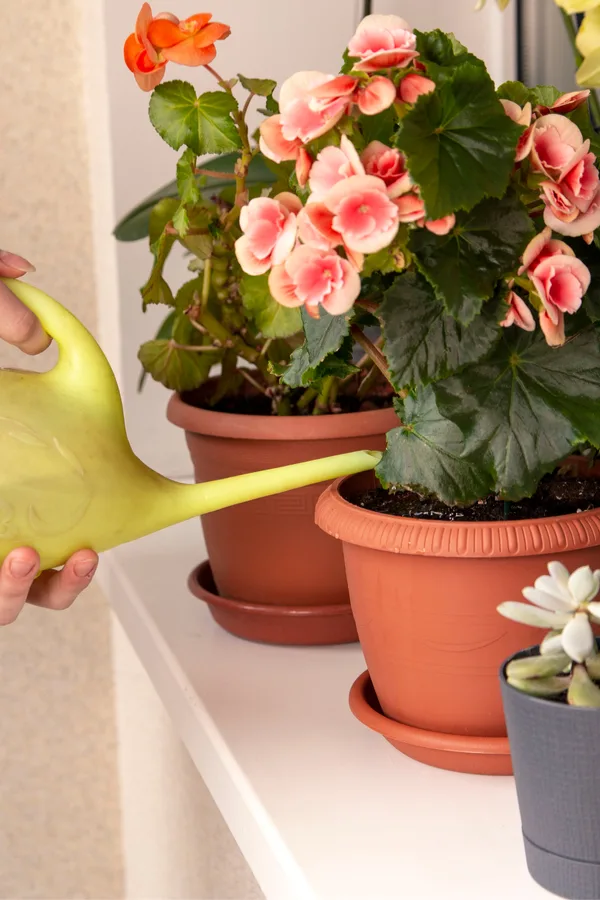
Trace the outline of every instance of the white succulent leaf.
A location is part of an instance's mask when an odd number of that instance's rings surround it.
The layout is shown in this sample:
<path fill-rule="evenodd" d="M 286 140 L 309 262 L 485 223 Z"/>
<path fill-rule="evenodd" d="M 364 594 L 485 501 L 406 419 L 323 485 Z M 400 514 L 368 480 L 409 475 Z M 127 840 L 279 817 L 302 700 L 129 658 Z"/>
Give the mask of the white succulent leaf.
<path fill-rule="evenodd" d="M 501 604 L 497 607 L 497 611 L 505 617 L 524 624 L 542 628 L 559 629 L 563 628 L 573 617 L 573 612 L 555 612 L 527 604 L 515 601 L 508 601 Z"/>
<path fill-rule="evenodd" d="M 540 654 L 545 656 L 548 655 L 554 655 L 563 652 L 562 638 L 562 634 L 553 634 L 551 633 L 544 638 L 540 645 Z"/>
<path fill-rule="evenodd" d="M 595 647 L 595 641 L 594 636 L 588 616 L 585 612 L 578 612 L 565 627 L 562 633 L 562 645 L 565 652 L 576 662 L 581 663 L 588 657 L 593 654 Z"/>
<path fill-rule="evenodd" d="M 551 561 L 548 565 L 548 569 L 549 575 L 555 583 L 565 598 L 570 598 L 570 593 L 568 584 L 570 574 L 565 565 L 559 561 Z"/>
<path fill-rule="evenodd" d="M 554 611 L 573 611 L 578 607 L 569 594 L 568 599 L 546 590 L 540 584 L 545 579 L 551 582 L 550 576 L 542 576 L 535 581 L 535 587 L 525 587 L 522 591 L 523 596 L 530 602 L 542 608 Z"/>
<path fill-rule="evenodd" d="M 569 577 L 569 589 L 572 596 L 577 604 L 583 604 L 593 599 L 597 594 L 600 588 L 600 581 L 597 575 L 591 570 L 590 566 L 582 566 L 575 570 Z"/>
<path fill-rule="evenodd" d="M 592 601 L 587 605 L 586 609 L 588 613 L 592 615 L 595 621 L 600 621 L 600 602 L 596 601 Z"/>

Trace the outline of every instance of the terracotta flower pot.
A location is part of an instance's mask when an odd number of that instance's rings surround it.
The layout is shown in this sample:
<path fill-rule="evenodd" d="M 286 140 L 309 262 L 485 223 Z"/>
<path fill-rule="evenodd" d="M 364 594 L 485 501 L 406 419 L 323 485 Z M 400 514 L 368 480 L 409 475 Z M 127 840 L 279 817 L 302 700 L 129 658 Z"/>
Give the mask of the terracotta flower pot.
<path fill-rule="evenodd" d="M 350 607 L 341 547 L 314 525 L 315 504 L 323 489 L 323 483 L 203 515 L 202 524 L 212 572 L 194 587 L 198 575 L 190 582 L 195 594 L 207 600 L 214 617 L 226 629 L 239 636 L 271 643 L 298 644 L 346 643 L 358 639 Z M 298 417 L 274 417 L 223 413 L 191 406 L 173 394 L 166 412 L 170 421 L 184 429 L 197 483 L 360 449 L 385 449 L 385 432 L 398 423 L 392 408 L 348 414 Z M 209 603 L 215 587 L 223 602 Z M 264 606 L 273 606 L 276 617 L 266 617 Z"/>
<path fill-rule="evenodd" d="M 560 558 L 570 570 L 585 564 L 600 568 L 600 510 L 544 519 L 484 523 L 435 521 L 391 516 L 365 510 L 347 501 L 350 496 L 374 485 L 373 473 L 334 481 L 323 493 L 316 508 L 316 522 L 327 533 L 342 540 L 351 602 L 370 677 L 381 709 L 379 718 L 368 701 L 368 692 L 358 685 L 353 694 L 353 710 L 357 716 L 413 757 L 444 768 L 498 774 L 511 772 L 508 748 L 505 725 L 497 673 L 502 661 L 526 644 L 539 642 L 540 632 L 501 617 L 495 609 L 501 601 L 519 599 L 522 588 L 544 572 L 548 561 Z M 378 723 L 386 718 L 410 727 L 398 734 Z M 488 749 L 481 738 L 493 740 Z"/>

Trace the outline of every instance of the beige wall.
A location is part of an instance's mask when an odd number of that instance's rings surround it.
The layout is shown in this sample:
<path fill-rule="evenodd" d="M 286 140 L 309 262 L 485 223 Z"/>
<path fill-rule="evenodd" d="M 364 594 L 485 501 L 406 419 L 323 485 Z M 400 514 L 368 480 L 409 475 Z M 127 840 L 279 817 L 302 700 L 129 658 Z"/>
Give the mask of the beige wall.
<path fill-rule="evenodd" d="M 114 624 L 115 645 L 111 641 L 111 615 L 99 588 L 93 587 L 68 612 L 57 615 L 28 607 L 15 625 L 0 631 L 0 900 L 109 900 L 126 897 L 130 900 L 251 900 L 262 895 L 197 772 L 178 739 L 148 679 L 118 625 Z M 88 130 L 90 108 L 102 90 L 102 74 L 91 70 L 103 56 L 101 29 L 95 30 L 104 8 L 101 0 L 92 11 L 89 0 L 5 0 L 2 4 L 0 99 L 1 142 L 0 187 L 0 246 L 28 257 L 38 268 L 28 279 L 65 304 L 92 330 L 96 329 L 95 295 L 114 301 L 107 276 L 110 224 L 101 219 L 109 215 L 110 167 L 102 169 L 102 142 L 98 140 L 88 154 L 87 139 L 104 128 L 97 114 Z M 47 368 L 53 363 L 53 351 L 34 361 L 0 344 L 0 364 Z M 94 284 L 94 247 L 100 263 Z M 90 181 L 90 154 L 94 159 L 94 173 Z"/>
<path fill-rule="evenodd" d="M 2 900 L 92 898 L 105 900 L 122 897 L 121 849 L 109 611 L 98 589 L 91 589 L 71 611 L 59 615 L 29 607 L 16 625 L 0 630 L 0 891 Z M 91 328 L 95 323 L 87 154 L 83 114 L 83 77 L 80 44 L 80 0 L 2 0 L 0 100 L 1 146 L 0 175 L 0 246 L 28 257 L 38 268 L 30 280 L 63 302 Z M 0 346 L 0 364 L 23 363 L 23 357 Z"/>

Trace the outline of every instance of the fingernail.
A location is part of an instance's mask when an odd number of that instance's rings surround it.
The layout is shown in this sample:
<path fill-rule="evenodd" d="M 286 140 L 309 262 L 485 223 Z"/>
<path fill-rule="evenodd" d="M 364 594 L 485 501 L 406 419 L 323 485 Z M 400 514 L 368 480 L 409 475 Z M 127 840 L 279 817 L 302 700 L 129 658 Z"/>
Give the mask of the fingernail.
<path fill-rule="evenodd" d="M 74 572 L 77 577 L 82 578 L 87 578 L 92 576 L 97 566 L 97 562 L 83 561 L 74 564 Z"/>
<path fill-rule="evenodd" d="M 18 557 L 11 560 L 9 566 L 10 574 L 16 578 L 22 579 L 32 574 L 32 573 L 36 567 L 35 564 L 27 560 Z"/>
<path fill-rule="evenodd" d="M 4 250 L 0 250 L 0 261 L 10 267 L 23 273 L 28 273 L 36 271 L 35 266 L 24 258 L 16 254 Z"/>

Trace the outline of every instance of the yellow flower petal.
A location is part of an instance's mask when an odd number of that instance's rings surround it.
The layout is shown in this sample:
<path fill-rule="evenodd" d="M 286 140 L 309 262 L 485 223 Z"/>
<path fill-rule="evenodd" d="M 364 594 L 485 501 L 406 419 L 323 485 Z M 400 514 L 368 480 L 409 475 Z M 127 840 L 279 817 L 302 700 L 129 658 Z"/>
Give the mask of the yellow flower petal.
<path fill-rule="evenodd" d="M 579 29 L 576 40 L 576 46 L 584 58 L 587 57 L 600 48 L 600 4 L 594 10 L 587 12 Z"/>
<path fill-rule="evenodd" d="M 576 73 L 576 79 L 578 84 L 583 87 L 593 88 L 600 87 L 600 47 L 589 55 L 585 59 Z"/>
<path fill-rule="evenodd" d="M 554 0 L 563 10 L 569 14 L 587 12 L 600 6 L 600 0 Z"/>

